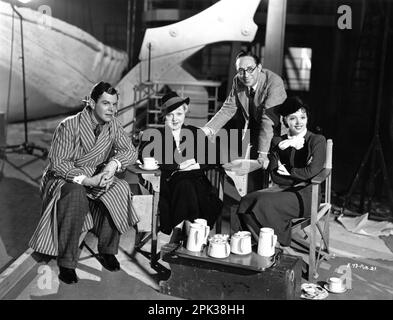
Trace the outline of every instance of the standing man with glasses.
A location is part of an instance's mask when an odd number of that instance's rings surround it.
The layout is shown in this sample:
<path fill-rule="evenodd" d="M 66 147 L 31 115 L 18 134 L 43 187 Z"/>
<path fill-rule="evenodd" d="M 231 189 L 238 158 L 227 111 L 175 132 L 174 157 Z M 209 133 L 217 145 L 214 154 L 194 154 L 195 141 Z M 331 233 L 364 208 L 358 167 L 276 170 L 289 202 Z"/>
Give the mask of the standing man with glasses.
<path fill-rule="evenodd" d="M 278 75 L 267 69 L 263 69 L 260 59 L 254 53 L 242 51 L 236 56 L 236 67 L 237 73 L 233 80 L 232 88 L 222 107 L 215 115 L 202 129 L 208 137 L 212 137 L 230 120 L 236 115 L 242 120 L 241 129 L 250 129 L 250 144 L 252 145 L 250 159 L 257 159 L 263 169 L 268 168 L 269 160 L 268 155 L 272 136 L 281 134 L 281 126 L 280 117 L 277 110 L 279 105 L 283 103 L 287 97 L 283 81 Z"/>

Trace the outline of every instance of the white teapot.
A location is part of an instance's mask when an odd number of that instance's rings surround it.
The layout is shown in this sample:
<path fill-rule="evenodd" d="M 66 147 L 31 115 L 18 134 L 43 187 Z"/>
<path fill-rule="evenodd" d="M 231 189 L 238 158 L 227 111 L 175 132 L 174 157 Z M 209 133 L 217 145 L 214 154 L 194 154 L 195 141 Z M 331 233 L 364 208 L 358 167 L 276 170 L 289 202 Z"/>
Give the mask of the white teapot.
<path fill-rule="evenodd" d="M 212 257 L 219 258 L 225 258 L 229 256 L 230 254 L 230 246 L 228 241 L 229 237 L 229 235 L 219 234 L 217 234 L 209 238 L 209 244 L 207 254 Z"/>

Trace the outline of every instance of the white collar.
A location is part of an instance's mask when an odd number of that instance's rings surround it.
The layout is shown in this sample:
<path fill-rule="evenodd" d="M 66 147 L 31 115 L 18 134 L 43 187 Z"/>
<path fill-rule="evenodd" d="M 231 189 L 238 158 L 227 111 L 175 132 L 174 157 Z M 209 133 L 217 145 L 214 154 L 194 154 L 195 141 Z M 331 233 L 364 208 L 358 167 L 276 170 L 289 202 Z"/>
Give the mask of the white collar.
<path fill-rule="evenodd" d="M 250 87 L 248 87 L 248 92 L 250 92 L 251 88 L 255 91 L 253 92 L 256 92 L 258 84 L 258 82 L 256 82 L 256 84 L 254 86 Z"/>
<path fill-rule="evenodd" d="M 174 130 L 171 131 L 173 136 L 176 137 L 180 137 L 181 128 Z"/>
<path fill-rule="evenodd" d="M 307 128 L 297 135 L 293 136 L 289 136 L 289 133 L 288 135 L 288 139 L 282 140 L 278 145 L 278 147 L 282 150 L 284 150 L 288 148 L 288 147 L 292 147 L 296 149 L 297 150 L 301 150 L 299 149 L 303 148 L 305 141 L 304 137 L 307 131 Z"/>
<path fill-rule="evenodd" d="M 180 129 L 174 130 L 171 131 L 177 147 L 178 147 L 180 142 L 180 138 L 181 128 Z"/>

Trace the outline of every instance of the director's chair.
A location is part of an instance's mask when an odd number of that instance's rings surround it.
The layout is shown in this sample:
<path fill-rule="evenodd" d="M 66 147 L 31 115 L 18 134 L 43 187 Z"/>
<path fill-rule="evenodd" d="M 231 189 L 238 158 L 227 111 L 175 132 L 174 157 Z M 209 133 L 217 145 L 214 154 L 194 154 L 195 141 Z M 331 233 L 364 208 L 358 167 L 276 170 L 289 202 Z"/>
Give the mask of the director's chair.
<path fill-rule="evenodd" d="M 292 242 L 308 250 L 309 252 L 309 260 L 308 281 L 318 278 L 317 270 L 321 261 L 326 260 L 330 258 L 329 243 L 329 222 L 331 207 L 331 190 L 332 168 L 332 163 L 333 143 L 332 139 L 327 139 L 326 156 L 324 167 L 310 182 L 312 186 L 311 216 L 306 218 L 292 219 L 292 232 L 299 230 L 303 230 L 310 225 L 310 235 L 306 236 L 304 240 L 296 240 L 292 239 Z M 248 181 L 247 174 L 244 174 L 244 170 L 239 174 L 239 168 L 235 159 L 234 166 L 225 168 L 226 175 L 232 179 L 236 189 L 240 196 L 243 197 L 247 194 L 247 185 Z M 255 170 L 256 164 L 252 160 L 244 159 L 238 163 L 246 161 L 248 170 Z M 320 191 L 324 185 L 324 191 L 323 202 L 318 204 Z M 321 237 L 321 241 L 317 251 L 317 229 Z M 309 238 L 309 241 L 303 241 Z M 323 222 L 322 218 L 325 218 Z"/>

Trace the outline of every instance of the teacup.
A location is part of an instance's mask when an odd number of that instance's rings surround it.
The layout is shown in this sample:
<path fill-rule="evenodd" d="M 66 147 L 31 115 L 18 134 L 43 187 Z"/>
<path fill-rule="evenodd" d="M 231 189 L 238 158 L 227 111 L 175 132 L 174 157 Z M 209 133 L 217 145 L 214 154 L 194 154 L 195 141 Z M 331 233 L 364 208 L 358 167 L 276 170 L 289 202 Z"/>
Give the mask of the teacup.
<path fill-rule="evenodd" d="M 251 239 L 251 233 L 248 231 L 239 231 L 234 234 L 231 238 L 231 252 L 235 254 L 244 255 L 248 254 L 252 252 Z"/>
<path fill-rule="evenodd" d="M 345 288 L 344 283 L 342 279 L 337 277 L 330 277 L 328 280 L 328 289 L 333 292 L 341 292 L 346 289 Z"/>
<path fill-rule="evenodd" d="M 155 169 L 157 167 L 158 163 L 158 161 L 154 159 L 156 158 L 150 157 L 147 157 L 143 158 L 143 167 L 146 169 Z"/>
<path fill-rule="evenodd" d="M 230 246 L 228 242 L 229 241 L 224 238 L 215 238 L 213 237 L 209 239 L 209 244 L 207 254 L 212 257 L 217 258 L 225 258 L 229 256 L 230 252 Z"/>
<path fill-rule="evenodd" d="M 274 255 L 275 253 L 275 246 L 277 242 L 277 235 L 274 234 L 274 230 L 271 228 L 266 228 L 266 227 L 260 229 L 258 245 L 258 251 L 257 249 L 258 254 L 264 257 L 270 257 Z"/>

